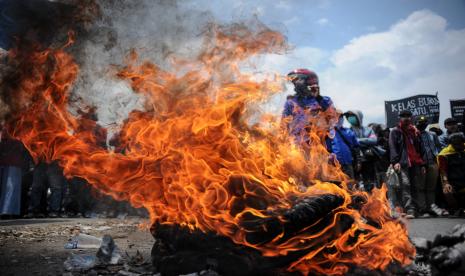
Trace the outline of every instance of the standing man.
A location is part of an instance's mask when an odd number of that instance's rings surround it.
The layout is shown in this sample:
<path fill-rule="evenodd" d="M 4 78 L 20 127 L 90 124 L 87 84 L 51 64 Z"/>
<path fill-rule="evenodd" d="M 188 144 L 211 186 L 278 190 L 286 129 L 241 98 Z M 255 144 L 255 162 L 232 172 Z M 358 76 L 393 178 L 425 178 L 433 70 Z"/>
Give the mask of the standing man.
<path fill-rule="evenodd" d="M 457 120 L 453 118 L 447 118 L 444 122 L 444 127 L 446 128 L 446 132 L 439 136 L 439 141 L 441 145 L 441 150 L 449 145 L 449 136 L 454 133 L 457 133 L 459 130 Z"/>
<path fill-rule="evenodd" d="M 294 85 L 295 94 L 288 97 L 284 107 L 283 115 L 282 116 L 288 131 L 295 139 L 298 144 L 307 143 L 309 142 L 310 138 L 308 134 L 308 129 L 311 125 L 310 119 L 319 115 L 320 112 L 324 112 L 328 110 L 334 110 L 333 102 L 330 97 L 320 95 L 320 92 L 318 76 L 314 72 L 307 69 L 297 69 L 287 74 L 288 78 Z"/>
<path fill-rule="evenodd" d="M 363 181 L 363 185 L 367 191 L 371 191 L 377 182 L 376 167 L 376 163 L 378 157 L 379 156 L 375 155 L 374 148 L 377 144 L 377 138 L 372 128 L 363 126 L 363 113 L 358 110 L 350 110 L 345 113 L 346 117 L 351 126 L 351 129 L 355 134 L 360 145 L 362 151 L 361 164 L 361 168 L 359 171 L 359 175 L 358 179 Z"/>
<path fill-rule="evenodd" d="M 62 168 L 59 166 L 58 161 L 53 161 L 49 164 L 42 161 L 35 167 L 33 175 L 33 181 L 31 189 L 31 196 L 27 218 L 35 217 L 40 218 L 45 216 L 43 213 L 42 203 L 46 194 L 47 189 L 50 188 L 51 193 L 48 206 L 48 216 L 51 218 L 55 218 L 60 216 L 64 187 L 66 179 L 64 177 Z"/>
<path fill-rule="evenodd" d="M 412 113 L 408 110 L 404 110 L 399 113 L 399 124 L 391 130 L 389 138 L 390 156 L 390 161 L 395 171 L 399 174 L 400 182 L 400 188 L 396 190 L 389 186 L 389 196 L 391 201 L 395 203 L 399 203 L 406 213 L 406 218 L 414 218 L 416 214 L 413 199 L 413 191 L 412 186 L 417 187 L 416 181 L 419 181 L 421 174 L 425 172 L 423 167 L 424 163 L 422 159 L 422 148 L 420 140 L 420 133 L 412 124 Z M 400 196 L 399 201 L 397 195 L 400 191 Z"/>
<path fill-rule="evenodd" d="M 461 133 L 454 133 L 449 136 L 450 144 L 439 153 L 438 158 L 439 167 L 444 195 L 447 203 L 450 209 L 455 212 L 455 215 L 464 216 L 465 200 L 465 136 Z"/>
<path fill-rule="evenodd" d="M 417 199 L 417 204 L 420 212 L 423 217 L 429 217 L 429 213 L 431 213 L 431 205 L 435 203 L 436 199 L 435 194 L 436 186 L 438 179 L 438 168 L 436 160 L 441 147 L 438 137 L 434 132 L 428 131 L 426 129 L 428 125 L 428 121 L 426 117 L 422 116 L 416 120 L 416 126 L 420 133 L 420 140 L 424 150 L 423 153 L 422 158 L 426 166 L 426 174 L 420 178 L 420 181 L 417 181 L 418 186 L 416 187 Z"/>
<path fill-rule="evenodd" d="M 0 122 L 0 217 L 3 219 L 12 218 L 16 218 L 20 216 L 21 208 L 22 186 L 22 181 L 23 169 L 28 162 L 25 158 L 27 151 L 21 141 L 13 138 L 3 129 L 3 122 Z"/>

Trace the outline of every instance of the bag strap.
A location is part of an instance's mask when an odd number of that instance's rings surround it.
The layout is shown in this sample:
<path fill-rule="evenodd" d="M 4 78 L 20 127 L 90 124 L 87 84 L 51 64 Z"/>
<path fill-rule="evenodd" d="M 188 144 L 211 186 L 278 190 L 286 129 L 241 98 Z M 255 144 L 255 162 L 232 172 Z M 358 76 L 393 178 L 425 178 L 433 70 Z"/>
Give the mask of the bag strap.
<path fill-rule="evenodd" d="M 350 144 L 347 139 L 340 130 L 336 127 L 336 129 L 335 127 L 336 131 L 342 139 L 344 143 L 348 146 L 351 151 L 354 151 L 353 147 Z"/>

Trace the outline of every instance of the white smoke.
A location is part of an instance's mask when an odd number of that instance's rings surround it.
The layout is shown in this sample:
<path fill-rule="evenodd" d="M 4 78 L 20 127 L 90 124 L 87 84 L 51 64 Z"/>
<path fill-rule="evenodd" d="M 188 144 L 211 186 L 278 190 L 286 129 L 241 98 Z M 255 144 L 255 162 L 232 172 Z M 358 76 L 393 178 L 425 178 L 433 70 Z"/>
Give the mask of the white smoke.
<path fill-rule="evenodd" d="M 135 49 L 141 60 L 148 60 L 165 69 L 170 69 L 169 59 L 171 55 L 178 57 L 191 57 L 197 53 L 202 42 L 202 32 L 208 22 L 214 21 L 209 12 L 195 11 L 173 1 L 153 1 L 149 0 L 137 1 L 124 0 L 112 1 L 100 0 L 101 17 L 88 28 L 88 33 L 83 41 L 76 41 L 73 51 L 80 66 L 80 74 L 73 90 L 73 99 L 77 100 L 82 104 L 97 107 L 98 124 L 106 127 L 119 126 L 132 110 L 143 109 L 144 100 L 140 94 L 136 94 L 126 82 L 118 79 L 113 68 L 124 64 L 124 60 L 131 50 Z"/>

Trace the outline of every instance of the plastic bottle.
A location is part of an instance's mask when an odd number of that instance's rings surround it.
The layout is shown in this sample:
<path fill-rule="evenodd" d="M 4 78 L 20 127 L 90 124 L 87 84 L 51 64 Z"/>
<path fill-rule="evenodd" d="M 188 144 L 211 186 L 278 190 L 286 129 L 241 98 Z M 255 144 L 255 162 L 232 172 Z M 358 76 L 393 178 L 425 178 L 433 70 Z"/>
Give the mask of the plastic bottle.
<path fill-rule="evenodd" d="M 97 260 L 96 256 L 90 255 L 76 255 L 73 254 L 64 262 L 64 266 L 65 270 L 70 271 L 84 271 L 88 270 L 92 268 L 97 264 Z"/>
<path fill-rule="evenodd" d="M 99 238 L 89 235 L 81 233 L 73 237 L 65 244 L 64 248 L 67 249 L 81 249 L 98 248 L 101 246 L 102 240 L 103 239 Z"/>

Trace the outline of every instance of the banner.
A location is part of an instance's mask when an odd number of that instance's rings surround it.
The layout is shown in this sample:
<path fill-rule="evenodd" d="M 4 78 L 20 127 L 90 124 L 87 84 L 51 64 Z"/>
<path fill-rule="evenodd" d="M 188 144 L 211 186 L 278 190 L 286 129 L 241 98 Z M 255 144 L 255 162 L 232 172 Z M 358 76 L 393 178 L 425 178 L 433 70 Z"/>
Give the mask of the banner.
<path fill-rule="evenodd" d="M 451 112 L 452 117 L 456 119 L 458 122 L 462 122 L 465 109 L 465 99 L 461 99 L 459 100 L 450 100 Z"/>
<path fill-rule="evenodd" d="M 437 123 L 439 122 L 439 115 L 440 111 L 439 100 L 437 95 L 430 95 L 423 94 L 392 101 L 385 101 L 386 123 L 387 127 L 393 127 L 398 124 L 399 118 L 398 116 L 401 111 L 406 110 L 411 110 L 413 117 L 421 116 L 425 116 L 430 124 Z"/>

